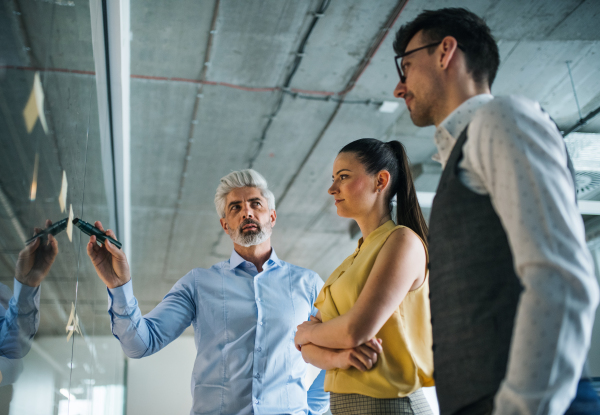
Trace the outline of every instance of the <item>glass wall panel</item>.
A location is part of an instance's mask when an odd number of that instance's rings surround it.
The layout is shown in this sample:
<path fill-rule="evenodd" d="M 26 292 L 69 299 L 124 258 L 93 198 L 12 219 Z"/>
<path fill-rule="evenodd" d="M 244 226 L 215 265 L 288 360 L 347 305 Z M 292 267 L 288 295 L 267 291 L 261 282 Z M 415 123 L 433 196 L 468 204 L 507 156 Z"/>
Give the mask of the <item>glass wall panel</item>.
<path fill-rule="evenodd" d="M 67 225 L 69 218 L 80 218 L 88 222 L 102 221 L 105 226 L 112 229 L 102 170 L 111 163 L 104 163 L 101 156 L 97 96 L 89 2 L 9 0 L 0 3 L 0 374 L 0 414 L 37 415 L 122 414 L 124 405 L 124 358 L 119 345 L 111 335 L 106 305 L 106 289 L 94 271 L 85 251 L 90 237 Z M 45 235 L 26 245 L 28 239 L 51 225 L 60 225 L 55 237 Z"/>

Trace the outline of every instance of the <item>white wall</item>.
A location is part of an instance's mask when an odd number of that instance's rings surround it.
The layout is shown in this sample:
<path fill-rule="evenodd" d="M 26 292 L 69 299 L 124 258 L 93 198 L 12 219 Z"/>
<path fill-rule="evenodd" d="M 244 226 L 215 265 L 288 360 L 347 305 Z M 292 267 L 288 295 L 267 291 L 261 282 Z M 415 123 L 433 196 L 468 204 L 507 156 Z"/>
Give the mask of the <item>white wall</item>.
<path fill-rule="evenodd" d="M 191 376 L 195 354 L 194 338 L 190 336 L 182 336 L 164 349 L 154 355 L 140 359 L 128 359 L 127 404 L 127 415 L 179 414 L 189 414 L 192 404 L 191 385 Z M 426 397 L 433 408 L 435 415 L 439 414 L 434 388 L 425 388 Z M 318 372 L 310 369 L 307 374 L 307 383 L 311 383 Z"/>
<path fill-rule="evenodd" d="M 165 414 L 181 415 L 189 414 L 192 406 L 191 383 L 191 376 L 196 352 L 193 336 L 182 336 L 154 355 L 139 359 L 128 359 L 127 400 L 127 415 L 142 415 Z"/>

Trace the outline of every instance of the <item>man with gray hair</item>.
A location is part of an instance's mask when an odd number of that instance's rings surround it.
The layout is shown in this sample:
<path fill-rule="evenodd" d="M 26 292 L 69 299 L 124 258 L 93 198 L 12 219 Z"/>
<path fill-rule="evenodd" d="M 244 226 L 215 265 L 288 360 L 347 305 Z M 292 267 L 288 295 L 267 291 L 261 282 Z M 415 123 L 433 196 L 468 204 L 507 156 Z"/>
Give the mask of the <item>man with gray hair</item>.
<path fill-rule="evenodd" d="M 324 282 L 315 272 L 281 261 L 271 247 L 270 238 L 276 220 L 275 199 L 264 178 L 254 170 L 244 170 L 231 173 L 221 179 L 215 198 L 215 204 L 223 230 L 232 238 L 234 249 L 230 258 L 207 269 L 196 268 L 179 280 L 161 302 L 151 312 L 142 316 L 133 292 L 128 264 L 124 253 L 109 242 L 99 247 L 93 235 L 86 249 L 99 276 L 108 288 L 112 332 L 120 342 L 126 355 L 132 358 L 141 358 L 155 353 L 177 338 L 188 326 L 193 325 L 197 350 L 192 377 L 193 414 L 316 414 L 326 412 L 329 406 L 329 394 L 323 390 L 324 372 L 319 374 L 308 390 L 304 379 L 307 367 L 300 354 L 295 353 L 293 340 L 297 325 L 317 314 L 313 304 Z M 103 230 L 101 222 L 95 222 L 96 227 Z M 109 229 L 106 234 L 116 237 Z"/>

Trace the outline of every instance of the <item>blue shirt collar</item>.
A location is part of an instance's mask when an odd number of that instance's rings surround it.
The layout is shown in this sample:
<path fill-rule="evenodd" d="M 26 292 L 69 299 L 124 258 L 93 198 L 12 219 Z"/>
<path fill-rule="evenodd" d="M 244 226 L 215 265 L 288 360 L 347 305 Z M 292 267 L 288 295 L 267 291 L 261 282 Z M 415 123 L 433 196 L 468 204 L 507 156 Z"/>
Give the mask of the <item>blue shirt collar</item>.
<path fill-rule="evenodd" d="M 230 264 L 230 271 L 245 263 L 251 264 L 238 254 L 234 249 L 232 252 L 229 262 Z M 271 248 L 271 254 L 269 258 L 265 264 L 272 263 L 279 266 L 282 266 L 282 261 L 278 257 L 275 252 L 274 248 Z"/>

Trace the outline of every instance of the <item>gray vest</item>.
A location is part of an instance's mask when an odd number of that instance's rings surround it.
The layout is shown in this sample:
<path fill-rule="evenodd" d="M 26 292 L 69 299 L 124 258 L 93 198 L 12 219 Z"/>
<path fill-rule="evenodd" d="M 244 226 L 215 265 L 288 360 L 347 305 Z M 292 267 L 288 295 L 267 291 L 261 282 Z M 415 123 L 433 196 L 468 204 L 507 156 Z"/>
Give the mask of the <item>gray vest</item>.
<path fill-rule="evenodd" d="M 505 231 L 488 195 L 480 195 L 468 189 L 458 178 L 458 166 L 467 137 L 465 128 L 454 146 L 441 177 L 431 210 L 429 236 L 430 270 L 430 294 L 433 336 L 434 376 L 441 415 L 448 415 L 487 396 L 494 396 L 505 376 L 516 310 L 522 288 L 513 266 L 513 259 Z"/>

